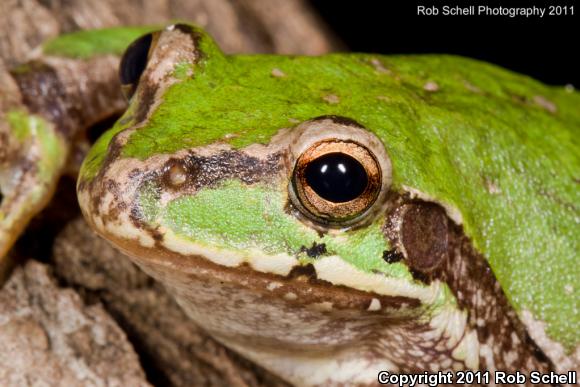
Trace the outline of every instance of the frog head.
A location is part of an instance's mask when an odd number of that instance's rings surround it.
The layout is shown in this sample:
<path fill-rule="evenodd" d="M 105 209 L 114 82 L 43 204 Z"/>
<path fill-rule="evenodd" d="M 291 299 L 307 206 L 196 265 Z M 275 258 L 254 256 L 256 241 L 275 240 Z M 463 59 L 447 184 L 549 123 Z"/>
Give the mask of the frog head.
<path fill-rule="evenodd" d="M 127 49 L 121 64 L 121 79 L 131 102 L 127 112 L 96 143 L 84 162 L 77 191 L 84 215 L 94 229 L 133 259 L 141 268 L 165 284 L 191 318 L 220 341 L 293 382 L 313 384 L 375 381 L 378 370 L 512 369 L 554 369 L 553 360 L 544 354 L 551 349 L 565 358 L 578 345 L 578 335 L 550 320 L 545 308 L 533 309 L 540 297 L 520 283 L 529 279 L 536 240 L 522 245 L 509 214 L 510 204 L 518 209 L 537 204 L 545 213 L 564 215 L 563 223 L 572 222 L 568 208 L 519 187 L 528 177 L 510 173 L 515 165 L 527 163 L 539 145 L 530 140 L 520 147 L 512 142 L 519 133 L 493 114 L 500 107 L 509 118 L 523 115 L 548 121 L 550 113 L 541 108 L 506 102 L 509 90 L 494 90 L 499 81 L 509 85 L 523 82 L 526 95 L 540 93 L 561 102 L 561 114 L 570 114 L 563 96 L 531 80 L 467 59 L 440 56 L 387 58 L 375 55 L 341 54 L 313 57 L 224 55 L 209 36 L 196 27 L 179 24 L 142 37 Z M 566 176 L 557 194 L 565 203 L 571 196 Z M 549 289 L 557 297 L 566 297 L 573 310 L 577 306 L 562 289 Z M 565 145 L 553 143 L 548 153 L 569 152 Z M 556 155 L 546 161 L 551 168 L 563 164 Z M 530 334 L 531 323 L 550 327 Z M 567 284 L 579 275 L 560 272 Z M 555 135 L 565 138 L 568 129 L 563 124 Z M 517 163 L 508 157 L 520 151 Z M 556 310 L 566 316 L 571 310 Z"/>

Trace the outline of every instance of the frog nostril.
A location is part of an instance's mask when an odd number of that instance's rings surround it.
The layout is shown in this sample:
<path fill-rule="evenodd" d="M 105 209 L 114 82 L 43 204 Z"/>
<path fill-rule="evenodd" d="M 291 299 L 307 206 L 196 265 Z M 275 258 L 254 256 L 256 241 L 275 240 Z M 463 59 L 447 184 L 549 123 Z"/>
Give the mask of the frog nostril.
<path fill-rule="evenodd" d="M 174 164 L 168 171 L 168 175 L 167 175 L 169 183 L 173 186 L 176 187 L 183 185 L 186 182 L 187 178 L 187 174 L 185 170 L 181 165 L 177 164 Z"/>
<path fill-rule="evenodd" d="M 188 158 L 171 158 L 165 163 L 158 176 L 163 187 L 172 190 L 178 190 L 189 187 L 195 184 L 197 178 L 199 173 L 198 166 Z"/>

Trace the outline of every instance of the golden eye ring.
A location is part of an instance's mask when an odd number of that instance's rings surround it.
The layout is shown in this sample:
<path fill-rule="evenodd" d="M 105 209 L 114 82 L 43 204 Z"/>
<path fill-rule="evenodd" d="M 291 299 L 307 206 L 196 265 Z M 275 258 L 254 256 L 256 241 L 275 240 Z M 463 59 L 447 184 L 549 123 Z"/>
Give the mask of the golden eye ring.
<path fill-rule="evenodd" d="M 332 139 L 320 141 L 312 145 L 300 155 L 295 164 L 292 181 L 295 195 L 301 207 L 305 209 L 308 217 L 331 224 L 337 224 L 348 223 L 362 215 L 373 205 L 380 193 L 382 182 L 382 175 L 379 163 L 371 151 L 364 146 L 354 141 Z"/>

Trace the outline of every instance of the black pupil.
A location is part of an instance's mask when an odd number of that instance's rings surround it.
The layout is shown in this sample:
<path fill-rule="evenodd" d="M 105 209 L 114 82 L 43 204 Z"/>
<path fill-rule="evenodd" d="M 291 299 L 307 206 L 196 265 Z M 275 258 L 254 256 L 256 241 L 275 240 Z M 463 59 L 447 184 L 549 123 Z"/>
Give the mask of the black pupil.
<path fill-rule="evenodd" d="M 314 160 L 307 165 L 305 169 L 305 175 L 306 181 L 313 190 L 322 198 L 332 202 L 338 203 L 350 201 L 361 195 L 367 186 L 368 178 L 365 169 L 357 160 L 350 156 L 342 153 L 331 153 L 322 156 Z"/>
<path fill-rule="evenodd" d="M 152 41 L 152 34 L 147 34 L 134 41 L 126 50 L 121 60 L 120 67 L 120 79 L 122 84 L 125 85 L 136 84 L 146 67 L 148 58 L 148 54 Z"/>

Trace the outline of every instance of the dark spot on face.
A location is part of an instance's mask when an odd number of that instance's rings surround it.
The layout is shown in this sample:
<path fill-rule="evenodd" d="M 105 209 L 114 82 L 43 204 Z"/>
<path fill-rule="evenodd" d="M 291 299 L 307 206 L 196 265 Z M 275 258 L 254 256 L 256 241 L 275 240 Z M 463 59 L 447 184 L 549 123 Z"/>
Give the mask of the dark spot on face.
<path fill-rule="evenodd" d="M 401 235 L 401 241 L 405 249 L 409 266 L 414 270 L 421 273 L 429 272 L 436 268 L 447 259 L 448 253 L 448 226 L 446 213 L 440 206 L 430 203 L 413 203 L 407 205 L 402 218 Z"/>
<path fill-rule="evenodd" d="M 9 134 L 5 131 L 0 131 L 0 164 L 4 163 L 5 161 L 9 159 L 11 153 L 12 153 L 10 149 Z"/>
<path fill-rule="evenodd" d="M 111 164 L 118 159 L 121 154 L 123 144 L 119 137 L 122 132 L 116 134 L 109 143 L 107 151 L 101 167 L 98 172 L 96 177 L 89 182 L 84 179 L 80 179 L 78 185 L 79 192 L 86 189 L 87 185 L 91 186 L 100 185 L 103 180 L 105 175 Z M 98 208 L 98 205 L 105 193 L 99 194 L 91 194 L 93 204 L 93 208 Z M 96 189 L 100 191 L 102 189 Z"/>
<path fill-rule="evenodd" d="M 289 274 L 288 273 L 287 278 L 292 279 L 296 279 L 313 280 L 317 279 L 317 274 L 315 268 L 311 263 L 306 265 L 293 267 Z"/>
<path fill-rule="evenodd" d="M 190 35 L 198 35 L 197 31 L 194 30 L 191 25 L 179 23 L 174 25 L 174 29 L 179 31 L 185 34 Z"/>
<path fill-rule="evenodd" d="M 382 257 L 387 263 L 392 264 L 400 261 L 404 258 L 403 254 L 393 249 L 389 250 L 385 250 Z"/>
<path fill-rule="evenodd" d="M 158 183 L 161 187 L 174 189 L 195 191 L 204 187 L 212 187 L 224 180 L 234 178 L 246 184 L 250 184 L 260 181 L 271 181 L 272 177 L 277 174 L 281 167 L 280 160 L 281 154 L 277 153 L 268 156 L 266 160 L 259 159 L 238 151 L 225 151 L 218 154 L 207 156 L 187 155 L 181 158 L 173 158 L 167 161 L 160 172 L 152 178 L 158 179 Z M 181 184 L 175 185 L 176 172 L 182 173 L 187 177 Z"/>
<path fill-rule="evenodd" d="M 316 230 L 315 230 L 319 238 L 323 238 L 324 236 L 328 234 L 328 230 L 318 229 Z"/>
<path fill-rule="evenodd" d="M 313 258 L 317 258 L 322 255 L 327 254 L 327 250 L 325 245 L 324 243 L 320 244 L 313 242 L 312 246 L 309 248 L 303 246 L 300 248 L 300 252 L 302 252 L 306 253 L 309 257 Z"/>
<path fill-rule="evenodd" d="M 514 103 L 522 105 L 528 105 L 530 101 L 526 96 L 514 93 L 510 93 L 509 95 Z"/>
<path fill-rule="evenodd" d="M 129 172 L 128 177 L 131 179 L 133 179 L 137 177 L 143 173 L 141 169 L 137 168 L 134 168 Z"/>
<path fill-rule="evenodd" d="M 155 241 L 157 243 L 162 242 L 164 238 L 163 234 L 156 228 L 154 229 L 150 229 L 149 232 L 152 237 Z"/>
<path fill-rule="evenodd" d="M 155 96 L 157 91 L 159 87 L 158 84 L 147 83 L 141 88 L 140 88 L 138 93 L 139 101 L 134 117 L 135 123 L 139 123 L 143 121 L 146 117 L 151 107 L 155 101 Z"/>

